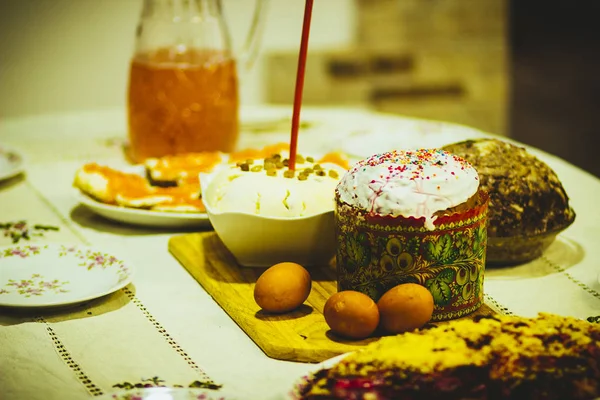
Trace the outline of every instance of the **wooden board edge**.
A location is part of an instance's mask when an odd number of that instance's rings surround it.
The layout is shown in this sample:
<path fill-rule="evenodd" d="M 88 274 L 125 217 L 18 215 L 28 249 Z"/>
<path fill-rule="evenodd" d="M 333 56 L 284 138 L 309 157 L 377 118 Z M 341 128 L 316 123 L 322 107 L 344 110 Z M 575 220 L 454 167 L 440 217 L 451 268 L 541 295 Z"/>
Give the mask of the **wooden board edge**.
<path fill-rule="evenodd" d="M 303 348 L 301 340 L 296 343 L 300 344 L 294 348 L 280 346 L 276 343 L 268 340 L 256 327 L 255 319 L 250 315 L 241 313 L 237 315 L 228 310 L 211 292 L 211 288 L 206 287 L 202 278 L 195 276 L 189 265 L 197 264 L 198 260 L 192 260 L 188 253 L 181 251 L 180 242 L 192 242 L 196 239 L 200 240 L 213 232 L 199 232 L 197 233 L 176 235 L 169 238 L 168 245 L 169 252 L 175 257 L 182 266 L 203 288 L 219 306 L 238 326 L 268 357 L 275 359 L 294 362 L 319 363 L 336 356 L 358 350 L 368 344 L 359 344 L 355 342 L 347 346 L 343 343 L 336 342 L 339 346 L 338 350 L 327 347 Z M 272 325 L 272 329 L 278 329 L 275 321 L 263 321 Z M 310 297 L 308 303 L 312 309 L 319 313 L 316 306 L 310 302 Z M 200 243 L 197 250 L 198 255 L 204 254 Z M 489 310 L 486 314 L 495 312 L 493 308 L 484 302 Z M 367 343 L 372 343 L 377 341 L 381 338 L 370 338 Z M 438 321 L 433 324 L 440 324 Z"/>

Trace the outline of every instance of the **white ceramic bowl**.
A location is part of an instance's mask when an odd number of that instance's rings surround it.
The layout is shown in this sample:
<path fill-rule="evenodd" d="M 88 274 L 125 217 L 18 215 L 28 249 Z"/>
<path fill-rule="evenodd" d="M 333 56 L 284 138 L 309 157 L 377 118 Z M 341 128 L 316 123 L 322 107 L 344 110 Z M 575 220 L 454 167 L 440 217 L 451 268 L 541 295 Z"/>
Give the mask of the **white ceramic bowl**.
<path fill-rule="evenodd" d="M 295 262 L 305 266 L 311 266 L 328 265 L 335 253 L 335 240 L 333 200 L 331 209 L 314 215 L 299 217 L 271 217 L 243 212 L 226 212 L 216 211 L 211 205 L 211 199 L 216 186 L 210 184 L 214 174 L 200 174 L 200 179 L 206 212 L 215 231 L 226 247 L 232 254 L 239 264 L 246 267 L 268 267 L 280 262 Z"/>

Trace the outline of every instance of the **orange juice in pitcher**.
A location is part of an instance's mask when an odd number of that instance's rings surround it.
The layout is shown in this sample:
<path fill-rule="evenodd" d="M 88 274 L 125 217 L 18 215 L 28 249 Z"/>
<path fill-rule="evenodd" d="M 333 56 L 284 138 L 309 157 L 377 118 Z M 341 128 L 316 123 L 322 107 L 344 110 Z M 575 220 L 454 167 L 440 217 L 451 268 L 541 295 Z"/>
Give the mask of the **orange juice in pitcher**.
<path fill-rule="evenodd" d="M 209 151 L 231 152 L 235 148 L 239 133 L 238 109 L 239 101 L 236 61 L 231 52 L 229 34 L 226 29 L 221 10 L 221 0 L 145 0 L 136 38 L 136 51 L 131 61 L 127 101 L 128 117 L 129 156 L 133 162 L 143 162 L 146 158 L 194 152 Z M 252 26 L 243 56 L 254 56 L 258 47 L 257 33 L 265 0 L 257 0 Z"/>

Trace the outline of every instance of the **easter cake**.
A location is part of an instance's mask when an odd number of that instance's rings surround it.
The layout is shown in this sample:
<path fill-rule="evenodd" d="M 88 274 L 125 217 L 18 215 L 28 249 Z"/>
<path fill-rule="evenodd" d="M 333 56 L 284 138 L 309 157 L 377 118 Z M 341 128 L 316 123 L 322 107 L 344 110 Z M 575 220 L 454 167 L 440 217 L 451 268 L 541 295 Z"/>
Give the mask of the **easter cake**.
<path fill-rule="evenodd" d="M 573 318 L 541 313 L 537 318 L 509 316 L 496 316 L 454 321 L 428 329 L 383 338 L 345 357 L 329 368 L 323 368 L 307 378 L 297 389 L 297 399 L 448 399 L 594 399 L 600 395 L 600 326 Z"/>
<path fill-rule="evenodd" d="M 434 222 L 438 216 L 455 212 L 459 206 L 464 209 L 474 202 L 479 186 L 478 172 L 465 160 L 442 150 L 428 149 L 419 150 L 395 151 L 379 154 L 360 161 L 345 175 L 337 189 L 338 197 L 340 201 L 358 208 L 370 214 L 411 217 L 424 220 L 424 226 L 430 230 L 434 230 Z"/>
<path fill-rule="evenodd" d="M 569 226 L 575 218 L 575 214 L 569 203 L 569 198 L 556 173 L 549 166 L 522 147 L 494 138 L 481 138 L 446 145 L 444 149 L 469 161 L 478 170 L 481 188 L 488 192 L 490 199 L 488 215 L 488 263 L 507 264 L 531 260 L 541 255 L 542 251 L 553 241 L 557 233 Z"/>
<path fill-rule="evenodd" d="M 336 204 L 337 268 L 338 290 L 355 290 L 366 294 L 376 301 L 389 289 L 403 283 L 415 283 L 427 287 L 433 295 L 435 307 L 432 320 L 436 321 L 457 318 L 476 311 L 483 302 L 483 270 L 485 262 L 486 234 L 487 194 L 480 190 L 478 172 L 465 160 L 441 149 L 418 149 L 393 151 L 374 155 L 358 162 L 343 176 L 335 191 Z"/>

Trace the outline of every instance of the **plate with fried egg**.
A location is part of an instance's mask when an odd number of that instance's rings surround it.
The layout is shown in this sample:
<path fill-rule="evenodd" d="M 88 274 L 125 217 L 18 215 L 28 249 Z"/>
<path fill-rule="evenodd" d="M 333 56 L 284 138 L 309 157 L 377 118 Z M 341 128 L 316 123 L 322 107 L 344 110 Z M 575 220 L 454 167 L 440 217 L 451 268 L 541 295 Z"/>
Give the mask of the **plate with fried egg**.
<path fill-rule="evenodd" d="M 223 154 L 216 152 L 147 159 L 144 164 L 119 167 L 93 162 L 86 163 L 76 171 L 73 184 L 77 201 L 100 216 L 121 223 L 144 226 L 166 228 L 177 228 L 211 226 L 203 204 L 198 176 L 199 172 L 208 172 L 227 159 Z"/>
<path fill-rule="evenodd" d="M 237 165 L 275 155 L 286 154 L 289 150 L 289 143 L 276 143 L 259 149 L 249 148 L 230 153 L 214 152 L 190 153 L 146 159 L 143 164 L 120 167 L 93 162 L 86 163 L 76 170 L 73 183 L 77 200 L 84 206 L 102 217 L 125 224 L 164 228 L 210 227 L 211 224 L 203 202 L 200 181 L 200 174 L 209 174 L 226 165 Z M 343 153 L 331 152 L 320 158 L 321 162 L 333 162 L 347 169 L 349 161 Z"/>
<path fill-rule="evenodd" d="M 203 204 L 199 179 L 199 173 L 208 173 L 225 164 L 255 157 L 261 157 L 288 148 L 287 143 L 278 143 L 259 149 L 244 149 L 233 153 L 209 152 L 179 154 L 147 159 L 142 164 L 119 166 L 103 164 L 98 162 L 88 162 L 76 170 L 73 184 L 77 201 L 93 212 L 107 219 L 124 224 L 161 228 L 177 228 L 210 227 L 211 225 Z"/>

